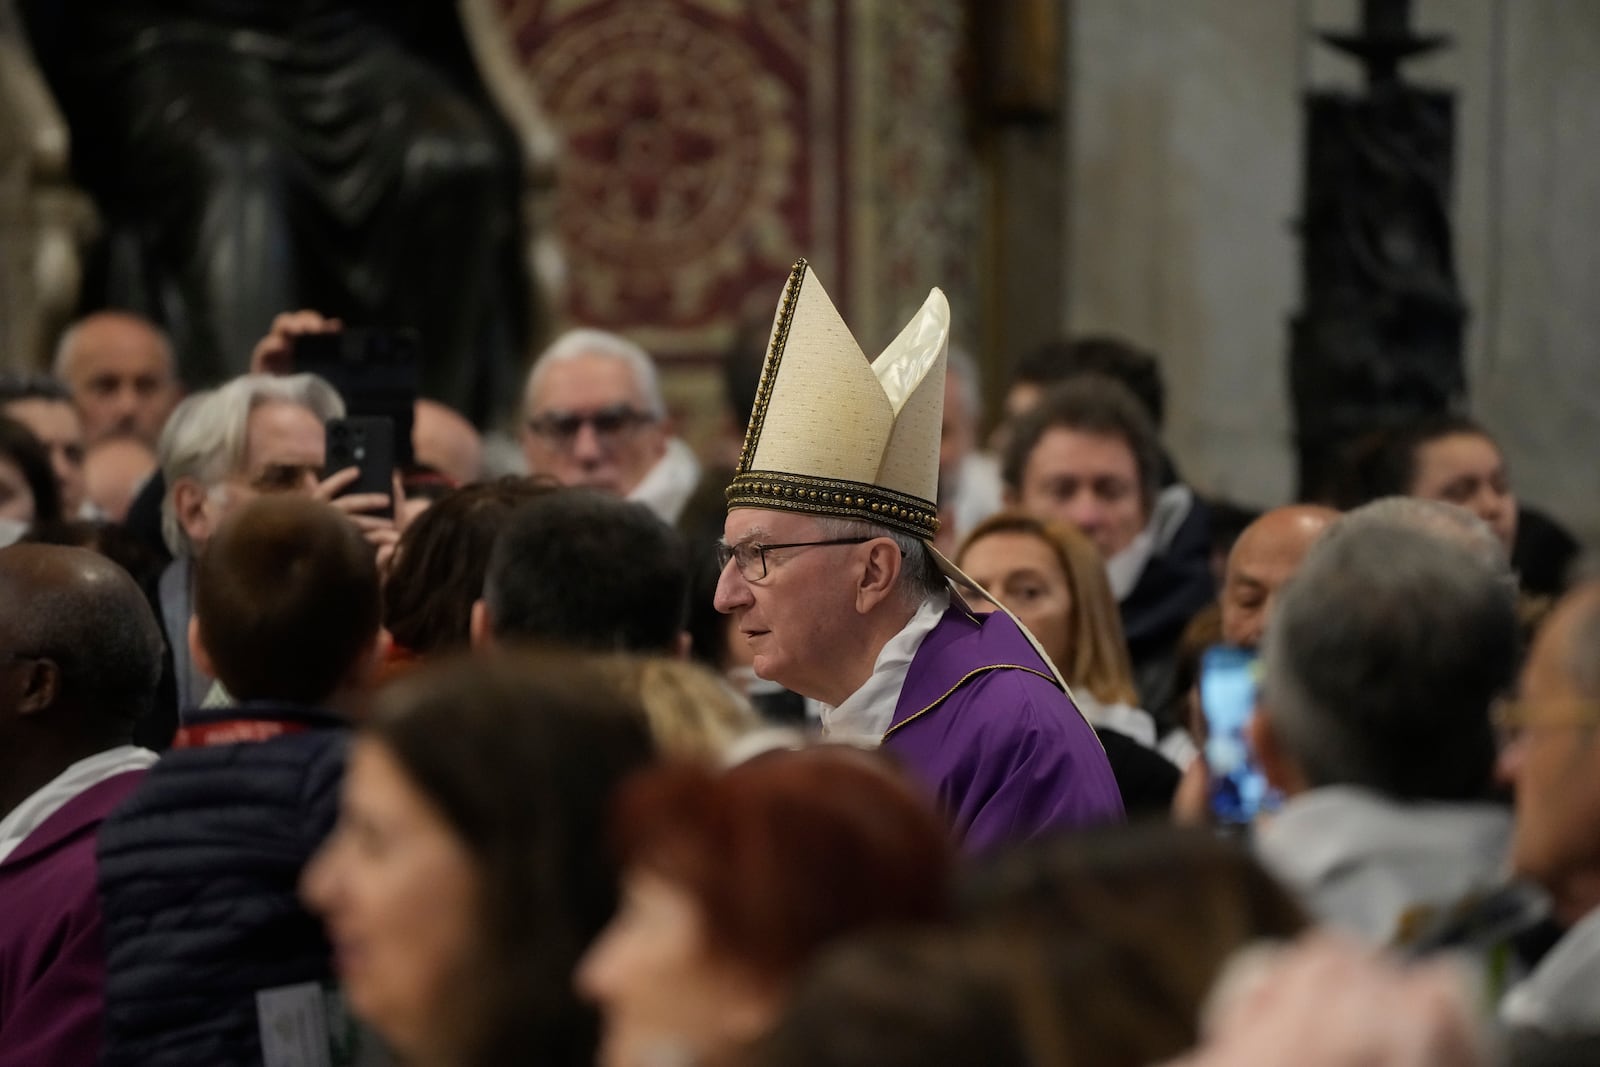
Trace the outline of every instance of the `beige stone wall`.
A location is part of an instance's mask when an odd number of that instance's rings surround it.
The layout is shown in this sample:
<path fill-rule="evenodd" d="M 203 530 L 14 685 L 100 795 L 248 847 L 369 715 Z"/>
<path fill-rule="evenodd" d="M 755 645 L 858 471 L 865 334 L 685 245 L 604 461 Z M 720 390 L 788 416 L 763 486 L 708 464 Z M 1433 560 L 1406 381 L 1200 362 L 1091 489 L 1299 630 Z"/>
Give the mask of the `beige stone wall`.
<path fill-rule="evenodd" d="M 1293 488 L 1285 373 L 1288 317 L 1299 301 L 1293 221 L 1299 199 L 1302 88 L 1358 84 L 1354 65 L 1311 39 L 1311 29 L 1353 27 L 1357 0 L 1075 0 L 1067 88 L 1072 111 L 1068 172 L 1070 232 L 1063 325 L 1073 331 L 1116 330 L 1164 354 L 1172 399 L 1167 436 L 1185 474 L 1206 489 L 1260 505 L 1284 500 Z M 1502 437 L 1520 491 L 1593 539 L 1600 539 L 1600 185 L 1600 5 L 1584 0 L 1417 0 L 1415 27 L 1455 35 L 1454 48 L 1410 65 L 1412 79 L 1449 86 L 1458 93 L 1455 223 L 1458 271 L 1471 314 L 1467 358 L 1474 411 Z"/>

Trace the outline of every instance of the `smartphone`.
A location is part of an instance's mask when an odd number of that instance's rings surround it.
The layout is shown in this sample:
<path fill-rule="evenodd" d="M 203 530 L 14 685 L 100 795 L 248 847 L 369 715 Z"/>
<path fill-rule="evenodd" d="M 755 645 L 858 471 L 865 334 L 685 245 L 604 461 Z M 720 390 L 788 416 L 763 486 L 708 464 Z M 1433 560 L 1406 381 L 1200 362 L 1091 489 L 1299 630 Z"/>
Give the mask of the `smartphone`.
<path fill-rule="evenodd" d="M 393 518 L 393 476 L 396 462 L 394 421 L 385 417 L 352 416 L 330 420 L 326 425 L 325 477 L 353 466 L 360 472 L 356 481 L 342 493 L 378 493 L 390 498 L 390 507 L 368 513 Z"/>
<path fill-rule="evenodd" d="M 404 468 L 414 465 L 412 438 L 414 407 L 420 383 L 421 349 L 417 332 L 406 329 L 349 328 L 334 332 L 302 335 L 294 340 L 293 361 L 295 371 L 313 373 L 327 380 L 343 397 L 349 417 L 380 417 L 392 420 L 393 459 Z"/>
<path fill-rule="evenodd" d="M 1240 826 L 1250 824 L 1258 813 L 1276 807 L 1280 798 L 1269 786 L 1250 749 L 1246 728 L 1255 710 L 1259 664 L 1256 654 L 1248 649 L 1221 645 L 1208 648 L 1202 655 L 1199 685 L 1201 706 L 1208 732 L 1205 753 L 1211 782 L 1210 803 L 1213 818 L 1225 825 Z"/>

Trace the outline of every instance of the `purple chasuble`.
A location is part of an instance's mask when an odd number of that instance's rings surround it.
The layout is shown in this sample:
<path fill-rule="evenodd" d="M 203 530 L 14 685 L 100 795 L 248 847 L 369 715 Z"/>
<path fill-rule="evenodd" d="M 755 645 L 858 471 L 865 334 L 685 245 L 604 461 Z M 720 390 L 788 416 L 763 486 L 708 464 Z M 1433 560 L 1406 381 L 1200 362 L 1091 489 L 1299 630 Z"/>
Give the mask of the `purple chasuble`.
<path fill-rule="evenodd" d="M 1119 789 L 1105 754 L 1093 730 L 1055 681 L 1050 668 L 1014 621 L 1001 611 L 980 617 L 954 605 L 921 643 L 912 661 L 882 745 L 931 790 L 971 853 L 1061 829 L 1121 821 L 1124 815 Z"/>
<path fill-rule="evenodd" d="M 120 772 L 84 789 L 37 826 L 0 865 L 0 1039 L 0 1067 L 98 1063 L 102 1047 L 105 965 L 102 916 L 97 890 L 96 832 L 103 819 L 137 787 L 146 775 L 143 769 Z"/>

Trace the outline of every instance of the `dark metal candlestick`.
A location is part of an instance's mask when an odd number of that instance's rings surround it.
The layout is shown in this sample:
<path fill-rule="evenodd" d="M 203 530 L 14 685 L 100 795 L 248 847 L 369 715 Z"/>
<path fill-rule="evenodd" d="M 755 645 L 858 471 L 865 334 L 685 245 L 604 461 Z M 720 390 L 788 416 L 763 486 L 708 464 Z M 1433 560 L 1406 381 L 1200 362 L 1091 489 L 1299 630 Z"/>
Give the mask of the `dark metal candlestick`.
<path fill-rule="evenodd" d="M 1401 61 L 1446 44 L 1445 36 L 1413 34 L 1409 26 L 1409 0 L 1364 0 L 1361 34 L 1323 33 L 1324 42 L 1362 61 L 1368 78 L 1364 94 L 1313 90 L 1305 95 L 1307 125 L 1301 243 L 1303 310 L 1291 322 L 1290 382 L 1297 426 L 1300 496 L 1311 500 L 1333 497 L 1341 456 L 1348 445 L 1368 433 L 1422 414 L 1459 406 L 1467 393 L 1461 346 L 1466 315 L 1455 273 L 1450 217 L 1454 131 L 1453 93 L 1404 84 L 1398 71 Z"/>

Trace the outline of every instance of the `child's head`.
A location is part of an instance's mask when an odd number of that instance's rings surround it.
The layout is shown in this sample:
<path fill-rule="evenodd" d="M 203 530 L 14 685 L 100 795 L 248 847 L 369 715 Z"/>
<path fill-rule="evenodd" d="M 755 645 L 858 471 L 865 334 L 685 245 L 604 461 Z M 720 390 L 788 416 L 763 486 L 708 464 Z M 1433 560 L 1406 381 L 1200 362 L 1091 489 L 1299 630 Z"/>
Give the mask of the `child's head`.
<path fill-rule="evenodd" d="M 313 705 L 325 704 L 370 665 L 379 630 L 380 588 L 373 550 L 350 521 L 329 505 L 295 495 L 260 496 L 234 511 L 221 524 L 196 564 L 193 637 L 196 651 L 233 698 L 239 701 L 279 701 Z"/>

